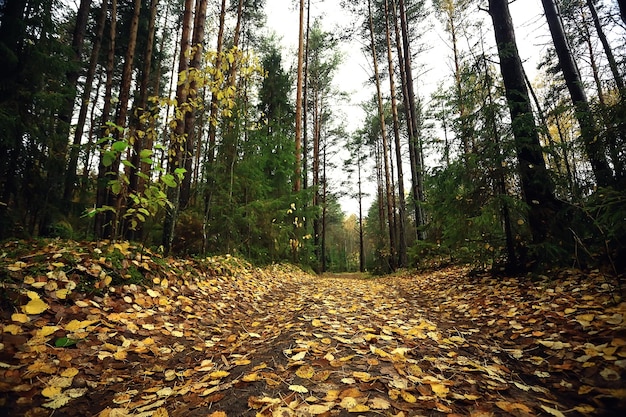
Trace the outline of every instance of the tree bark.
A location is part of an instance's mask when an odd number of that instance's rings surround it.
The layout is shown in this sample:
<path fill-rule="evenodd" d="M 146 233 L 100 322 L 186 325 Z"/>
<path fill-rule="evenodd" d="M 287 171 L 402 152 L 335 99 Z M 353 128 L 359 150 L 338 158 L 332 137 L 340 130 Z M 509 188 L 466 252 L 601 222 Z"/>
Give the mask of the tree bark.
<path fill-rule="evenodd" d="M 421 143 L 419 139 L 420 131 L 420 124 L 413 83 L 410 44 L 408 34 L 408 25 L 406 15 L 406 9 L 404 0 L 399 0 L 398 4 L 401 27 L 404 62 L 405 84 L 405 92 L 409 106 L 408 105 L 409 135 L 409 151 L 411 158 L 412 192 L 412 196 L 416 221 L 416 234 L 418 240 L 424 240 L 424 233 L 422 227 L 425 223 L 425 218 L 421 204 L 424 200 L 423 171 L 423 164 L 421 148 Z"/>
<path fill-rule="evenodd" d="M 389 71 L 389 76 L 392 116 L 393 118 L 393 126 L 397 172 L 398 198 L 397 207 L 399 220 L 397 229 L 398 235 L 398 266 L 402 267 L 407 266 L 408 262 L 406 234 L 406 211 L 404 187 L 403 165 L 402 158 L 400 136 L 400 126 L 399 122 L 395 80 L 394 73 L 394 63 L 392 49 L 390 15 L 390 9 L 388 0 L 385 0 L 384 6 L 385 10 L 385 24 L 387 47 L 387 55 Z"/>
<path fill-rule="evenodd" d="M 72 41 L 72 49 L 73 53 L 70 70 L 67 73 L 67 83 L 70 90 L 63 100 L 62 107 L 59 114 L 59 122 L 57 126 L 57 133 L 62 141 L 61 151 L 59 156 L 61 163 L 65 163 L 67 152 L 67 140 L 69 136 L 72 116 L 76 97 L 78 77 L 85 34 L 90 10 L 91 0 L 81 0 L 78 8 Z M 65 183 L 56 178 L 51 180 L 60 186 L 63 186 L 63 190 L 56 194 L 63 194 L 63 201 L 65 205 L 71 201 L 71 197 L 76 176 L 76 162 L 73 167 L 69 163 L 65 172 Z M 74 152 L 77 155 L 78 149 L 74 151 L 74 147 L 80 147 L 80 143 L 74 144 L 70 150 L 70 161 Z M 71 181 L 70 190 L 66 190 L 70 177 Z M 58 172 L 59 177 L 63 177 L 63 172 Z M 78 161 L 76 157 L 73 161 Z"/>
<path fill-rule="evenodd" d="M 542 0 L 544 10 L 564 78 L 573 103 L 576 110 L 576 117 L 580 126 L 583 143 L 598 185 L 607 186 L 613 183 L 613 174 L 603 150 L 602 144 L 597 136 L 598 132 L 589 103 L 586 96 L 580 74 L 571 52 L 554 0 Z"/>
<path fill-rule="evenodd" d="M 387 213 L 387 219 L 389 230 L 389 262 L 391 270 L 395 270 L 397 253 L 396 244 L 396 238 L 393 219 L 393 211 L 389 154 L 388 153 L 389 148 L 385 123 L 385 116 L 381 90 L 380 81 L 380 77 L 378 67 L 378 59 L 376 55 L 376 47 L 374 39 L 374 29 L 372 12 L 371 7 L 371 0 L 368 0 L 369 30 L 376 88 L 377 94 L 378 110 L 382 140 L 382 157 L 384 165 L 384 184 Z"/>
<path fill-rule="evenodd" d="M 179 80 L 176 91 L 177 106 L 175 120 L 175 124 L 170 142 L 167 172 L 173 175 L 181 165 L 184 148 L 185 114 L 188 110 L 189 105 L 188 100 L 189 83 L 188 70 L 189 66 L 188 55 L 190 47 L 190 35 L 192 23 L 192 18 L 193 0 L 185 0 L 184 7 L 181 34 L 178 69 L 179 79 L 183 73 L 184 81 Z M 179 211 L 180 185 L 178 182 L 176 187 L 172 187 L 168 189 L 168 199 L 171 205 L 166 208 L 166 213 L 164 221 L 162 242 L 165 254 L 169 254 L 174 235 L 174 231 Z"/>
<path fill-rule="evenodd" d="M 190 62 L 190 74 L 194 73 L 190 82 L 188 100 L 193 103 L 197 97 L 197 78 L 200 73 L 202 65 L 202 58 L 204 50 L 203 46 L 204 40 L 206 12 L 207 8 L 207 0 L 197 0 L 194 21 L 194 26 L 192 38 L 192 56 Z M 196 147 L 194 142 L 201 141 L 201 134 L 196 135 L 195 129 L 196 115 L 195 105 L 193 105 L 185 115 L 185 148 L 183 154 L 183 166 L 187 170 L 181 184 L 180 201 L 181 210 L 187 207 L 190 201 L 191 195 L 191 182 L 193 167 L 193 154 Z"/>
<path fill-rule="evenodd" d="M 71 200 L 76 186 L 77 169 L 81 143 L 92 91 L 102 40 L 108 7 L 108 0 L 102 0 L 100 13 L 96 25 L 96 35 L 90 56 L 89 65 L 85 81 L 81 98 L 81 104 L 70 153 L 66 174 L 63 199 L 67 201 Z"/>
<path fill-rule="evenodd" d="M 620 15 L 622 19 L 622 20 L 626 25 L 626 0 L 617 0 L 617 2 L 619 6 L 620 11 Z"/>
<path fill-rule="evenodd" d="M 299 11 L 299 33 L 297 73 L 296 101 L 295 118 L 295 161 L 294 182 L 293 191 L 298 193 L 301 189 L 302 166 L 301 168 L 302 150 L 301 151 L 302 145 L 301 143 L 302 133 L 303 81 L 304 42 L 304 0 L 300 0 Z"/>
<path fill-rule="evenodd" d="M 211 96 L 208 139 L 208 148 L 207 163 L 211 164 L 214 159 L 216 142 L 217 122 L 218 105 L 217 94 L 213 93 Z M 220 9 L 217 39 L 215 68 L 220 68 L 221 64 L 223 48 L 223 39 L 225 23 L 226 7 L 226 0 L 222 0 Z"/>
<path fill-rule="evenodd" d="M 554 213 L 555 200 L 553 192 L 553 184 L 546 167 L 533 114 L 531 105 L 523 74 L 522 65 L 516 43 L 514 30 L 510 14 L 507 0 L 489 0 L 489 12 L 492 18 L 500 63 L 507 101 L 511 117 L 513 134 L 519 167 L 520 177 L 524 198 L 529 207 L 528 219 L 534 243 L 544 243 L 549 235 L 550 220 Z"/>
<path fill-rule="evenodd" d="M 109 47 L 107 55 L 106 72 L 105 91 L 103 100 L 104 102 L 101 119 L 100 128 L 102 138 L 110 136 L 110 130 L 107 124 L 110 120 L 113 78 L 115 58 L 116 25 L 117 21 L 117 0 L 111 0 L 111 9 Z M 109 169 L 104 165 L 102 156 L 100 156 L 99 161 L 96 200 L 96 207 L 101 208 L 107 204 L 108 191 L 107 187 L 108 183 L 107 176 Z M 102 238 L 106 236 L 107 232 L 105 228 L 107 217 L 105 213 L 100 212 L 96 214 L 94 222 L 94 233 L 97 238 Z M 106 143 L 102 143 L 102 148 L 106 147 Z"/>

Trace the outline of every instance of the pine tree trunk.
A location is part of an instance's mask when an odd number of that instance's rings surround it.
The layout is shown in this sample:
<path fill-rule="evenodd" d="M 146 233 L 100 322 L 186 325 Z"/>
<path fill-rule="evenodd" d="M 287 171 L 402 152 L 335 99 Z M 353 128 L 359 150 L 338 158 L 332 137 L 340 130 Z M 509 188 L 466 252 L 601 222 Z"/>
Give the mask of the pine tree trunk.
<path fill-rule="evenodd" d="M 185 134 L 186 138 L 185 149 L 183 155 L 183 166 L 187 170 L 181 184 L 180 199 L 180 206 L 182 210 L 187 207 L 190 201 L 191 195 L 191 182 L 193 167 L 193 154 L 196 147 L 195 142 L 200 142 L 201 138 L 200 134 L 196 135 L 195 129 L 196 115 L 196 109 L 192 106 L 185 115 Z M 204 33 L 207 5 L 207 0 L 197 0 L 194 21 L 194 26 L 192 38 L 192 56 L 190 62 L 190 73 L 195 71 L 197 74 L 201 71 L 203 51 Z M 188 101 L 193 102 L 197 97 L 197 82 L 195 77 L 190 81 Z"/>
<path fill-rule="evenodd" d="M 580 126 L 583 143 L 598 185 L 607 186 L 613 183 L 613 174 L 605 156 L 602 144 L 598 137 L 598 133 L 590 106 L 585 93 L 578 68 L 573 58 L 554 0 L 542 0 L 543 6 L 563 75 L 573 103 L 576 110 L 576 117 Z"/>
<path fill-rule="evenodd" d="M 192 18 L 193 0 L 185 0 L 184 7 L 182 25 L 178 69 L 179 77 L 184 76 L 184 81 L 179 81 L 176 90 L 177 108 L 175 120 L 175 126 L 172 133 L 168 155 L 167 173 L 174 175 L 177 169 L 181 167 L 183 148 L 185 143 L 184 138 L 185 124 L 185 113 L 188 109 L 189 104 L 188 99 L 189 81 L 188 72 L 189 66 L 188 55 L 190 47 L 190 35 L 192 23 Z M 169 254 L 174 235 L 174 232 L 179 210 L 180 184 L 177 182 L 177 186 L 168 188 L 168 199 L 171 205 L 166 208 L 166 213 L 164 221 L 162 242 L 165 254 Z"/>
<path fill-rule="evenodd" d="M 73 53 L 70 70 L 67 73 L 67 82 L 69 90 L 68 94 L 64 97 L 62 107 L 58 115 L 59 122 L 57 125 L 57 134 L 62 142 L 58 156 L 61 164 L 65 164 L 67 153 L 67 140 L 69 136 L 71 123 L 77 90 L 77 84 L 79 76 L 79 69 L 81 65 L 81 58 L 87 24 L 90 10 L 91 0 L 81 0 L 78 8 L 72 41 L 72 49 Z M 58 178 L 51 178 L 54 187 L 63 186 L 63 190 L 59 190 L 56 195 L 63 196 L 63 204 L 67 204 L 71 201 L 71 197 L 76 176 L 76 164 L 72 167 L 69 163 L 65 172 L 65 182 L 61 181 L 61 177 L 63 177 L 63 172 L 57 172 Z M 74 153 L 78 153 L 78 148 L 74 152 L 74 145 L 70 150 L 70 160 Z M 71 178 L 71 186 L 69 191 L 65 189 L 69 178 Z M 80 143 L 76 147 L 80 147 Z"/>
<path fill-rule="evenodd" d="M 298 193 L 301 189 L 302 168 L 301 164 L 302 154 L 302 145 L 301 141 L 302 135 L 302 128 L 303 88 L 303 72 L 304 50 L 304 0 L 300 0 L 299 9 L 299 35 L 298 52 L 297 75 L 296 100 L 295 119 L 295 161 L 294 182 L 293 191 Z"/>
<path fill-rule="evenodd" d="M 424 240 L 424 233 L 422 228 L 425 224 L 425 218 L 421 204 L 424 200 L 423 171 L 423 164 L 421 147 L 421 143 L 419 139 L 420 131 L 420 124 L 413 83 L 410 43 L 409 43 L 407 18 L 404 0 L 399 0 L 398 6 L 401 26 L 405 81 L 404 92 L 407 98 L 406 102 L 408 103 L 407 113 L 407 117 L 409 129 L 409 148 L 412 183 L 412 197 L 414 208 L 416 223 L 416 234 L 418 240 Z"/>
<path fill-rule="evenodd" d="M 380 123 L 380 127 L 382 139 L 382 157 L 384 165 L 384 184 L 387 215 L 387 219 L 389 230 L 389 263 L 392 271 L 396 269 L 396 260 L 397 254 L 395 229 L 394 229 L 391 180 L 389 155 L 388 152 L 389 148 L 385 123 L 385 118 L 378 66 L 378 59 L 376 55 L 376 48 L 374 38 L 374 31 L 373 18 L 371 8 L 371 0 L 368 0 L 369 20 L 370 38 L 376 88 L 377 94 L 378 110 Z"/>
<path fill-rule="evenodd" d="M 110 130 L 107 124 L 110 120 L 110 115 L 112 104 L 112 92 L 115 57 L 116 24 L 117 22 L 117 0 L 111 0 L 111 11 L 110 26 L 109 47 L 107 55 L 106 72 L 105 91 L 103 100 L 104 102 L 102 113 L 100 126 L 102 139 L 110 136 Z M 108 176 L 109 168 L 104 165 L 102 156 L 100 156 L 99 161 L 96 200 L 96 207 L 101 208 L 107 204 L 108 190 Z M 108 232 L 106 228 L 107 217 L 105 213 L 100 212 L 96 214 L 94 222 L 94 233 L 97 238 L 107 237 Z M 102 148 L 108 145 L 106 142 L 102 142 Z"/>
<path fill-rule="evenodd" d="M 620 11 L 620 15 L 622 19 L 622 20 L 626 25 L 626 0 L 617 0 L 617 2 L 619 6 Z"/>
<path fill-rule="evenodd" d="M 400 129 L 394 72 L 395 65 L 393 60 L 391 36 L 390 13 L 389 0 L 385 0 L 385 24 L 387 47 L 387 55 L 389 71 L 389 76 L 391 103 L 395 149 L 397 172 L 398 200 L 397 204 L 398 218 L 398 225 L 397 229 L 398 235 L 398 266 L 402 267 L 407 265 L 408 261 L 406 234 L 406 211 L 404 187 L 403 164 L 402 160 L 400 136 Z"/>
<path fill-rule="evenodd" d="M 141 0 L 135 0 L 133 14 L 130 27 L 129 40 L 125 56 L 119 93 L 119 100 L 116 113 L 115 122 L 116 126 L 125 129 L 127 125 L 128 106 L 130 101 L 130 93 L 133 74 L 133 68 L 141 6 Z M 116 239 L 119 236 L 121 219 L 123 214 L 122 211 L 125 204 L 125 193 L 123 192 L 116 194 L 109 189 L 107 197 L 107 205 L 117 208 L 115 212 L 107 211 L 107 237 Z M 113 180 L 119 178 L 119 168 L 121 161 L 121 155 L 119 155 L 110 167 L 109 172 Z M 124 130 L 113 129 L 113 140 L 118 141 L 124 139 Z"/>
<path fill-rule="evenodd" d="M 492 18 L 507 101 L 512 121 L 512 127 L 519 168 L 521 182 L 524 198 L 529 207 L 529 223 L 534 243 L 544 243 L 548 237 L 551 218 L 554 214 L 555 200 L 553 192 L 553 185 L 545 164 L 530 101 L 523 74 L 522 65 L 517 48 L 514 31 L 507 0 L 489 0 L 489 12 Z"/>
<path fill-rule="evenodd" d="M 77 169 L 80 152 L 81 143 L 93 86 L 93 82 L 95 77 L 100 49 L 101 47 L 108 7 L 108 0 L 103 0 L 101 4 L 101 8 L 96 25 L 96 34 L 90 57 L 89 66 L 86 77 L 81 98 L 81 104 L 70 153 L 66 174 L 63 198 L 65 202 L 71 200 L 76 186 Z"/>
<path fill-rule="evenodd" d="M 208 139 L 208 148 L 207 163 L 210 164 L 213 162 L 215 153 L 217 125 L 218 102 L 216 93 L 211 94 Z M 223 40 L 225 23 L 226 7 L 226 0 L 222 0 L 219 17 L 219 22 L 217 38 L 216 53 L 216 60 L 214 64 L 215 68 L 220 68 L 221 64 L 223 48 Z"/>

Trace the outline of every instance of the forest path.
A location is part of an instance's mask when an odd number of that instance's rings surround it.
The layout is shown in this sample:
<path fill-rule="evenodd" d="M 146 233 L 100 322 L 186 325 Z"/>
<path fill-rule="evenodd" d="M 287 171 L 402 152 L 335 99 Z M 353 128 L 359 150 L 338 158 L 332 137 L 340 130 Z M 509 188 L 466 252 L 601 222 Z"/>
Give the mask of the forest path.
<path fill-rule="evenodd" d="M 59 299 L 57 290 L 44 292 L 40 298 L 48 307 L 35 315 L 4 317 L 0 362 L 0 398 L 5 416 L 281 416 L 537 416 L 616 416 L 625 409 L 626 330 L 623 319 L 626 314 L 626 303 L 616 304 L 610 286 L 600 274 L 584 275 L 572 270 L 538 282 L 514 278 L 470 277 L 464 268 L 452 268 L 429 273 L 370 278 L 311 276 L 289 266 L 275 266 L 263 269 L 242 266 L 227 258 L 223 265 L 178 260 L 174 272 L 156 272 L 158 261 L 141 266 L 155 274 L 153 288 L 125 284 L 98 296 Z M 32 314 L 38 298 L 26 293 L 24 310 Z M 30 265 L 13 263 L 13 272 L 21 273 Z M 88 270 L 99 263 L 83 260 L 81 265 Z M 46 282 L 64 282 L 62 273 Z M 55 347 L 59 340 L 69 345 Z"/>

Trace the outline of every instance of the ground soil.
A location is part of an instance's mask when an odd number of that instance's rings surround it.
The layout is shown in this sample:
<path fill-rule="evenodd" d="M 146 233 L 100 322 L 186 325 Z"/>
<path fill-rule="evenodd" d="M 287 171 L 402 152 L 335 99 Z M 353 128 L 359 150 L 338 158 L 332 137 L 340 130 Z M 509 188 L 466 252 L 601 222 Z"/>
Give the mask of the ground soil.
<path fill-rule="evenodd" d="M 279 265 L 262 269 L 213 261 L 179 262 L 173 271 L 156 273 L 157 265 L 138 259 L 138 269 L 153 280 L 150 286 L 110 283 L 96 294 L 75 290 L 64 300 L 57 291 L 34 286 L 48 307 L 42 313 L 21 315 L 33 294 L 23 293 L 26 284 L 11 284 L 0 290 L 15 292 L 11 312 L 4 303 L 0 344 L 0 414 L 7 416 L 315 416 L 617 416 L 626 411 L 626 324 L 626 303 L 622 302 L 615 282 L 600 274 L 569 270 L 538 277 L 495 277 L 489 274 L 472 275 L 462 266 L 429 272 L 411 272 L 376 278 L 359 275 L 312 276 L 292 267 Z M 35 263 L 18 264 L 11 260 L 11 282 L 31 282 L 24 271 Z M 54 280 L 58 289 L 73 279 L 70 272 L 65 273 L 67 280 L 45 273 L 47 286 Z M 71 268 L 91 270 L 99 263 L 84 256 Z M 100 259 L 104 271 L 116 268 Z"/>

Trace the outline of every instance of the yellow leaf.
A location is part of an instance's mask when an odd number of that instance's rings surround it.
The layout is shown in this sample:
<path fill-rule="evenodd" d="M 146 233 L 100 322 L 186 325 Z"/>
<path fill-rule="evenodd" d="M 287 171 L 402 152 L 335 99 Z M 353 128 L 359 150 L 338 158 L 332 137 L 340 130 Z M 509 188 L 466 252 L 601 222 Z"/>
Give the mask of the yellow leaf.
<path fill-rule="evenodd" d="M 405 391 L 401 391 L 400 394 L 400 395 L 403 399 L 405 401 L 409 403 L 414 403 L 418 400 L 417 399 L 414 395 L 410 393 Z"/>
<path fill-rule="evenodd" d="M 360 412 L 365 412 L 370 410 L 370 409 L 367 405 L 361 404 L 359 404 L 354 407 L 347 410 L 351 413 Z"/>
<path fill-rule="evenodd" d="M 68 377 L 56 376 L 49 381 L 48 382 L 48 386 L 52 387 L 67 388 L 71 386 L 72 384 L 72 377 Z"/>
<path fill-rule="evenodd" d="M 245 382 L 251 382 L 258 381 L 264 379 L 257 373 L 251 373 L 253 374 L 248 374 L 243 376 L 242 379 Z"/>
<path fill-rule="evenodd" d="M 98 417 L 125 417 L 129 416 L 129 412 L 127 409 L 121 408 L 114 408 L 112 409 L 107 407 L 107 408 L 101 411 L 98 415 Z"/>
<path fill-rule="evenodd" d="M 296 375 L 300 377 L 301 378 L 308 379 L 312 378 L 315 373 L 315 371 L 313 367 L 308 365 L 303 365 L 305 366 L 301 366 L 296 372 Z"/>
<path fill-rule="evenodd" d="M 61 376 L 71 378 L 75 376 L 79 373 L 78 369 L 76 368 L 71 367 L 64 370 L 61 374 Z"/>
<path fill-rule="evenodd" d="M 160 407 L 154 411 L 151 417 L 169 417 L 168 411 L 163 407 Z"/>
<path fill-rule="evenodd" d="M 125 350 L 117 350 L 113 355 L 113 357 L 117 360 L 123 361 L 126 360 L 127 356 L 127 351 Z"/>
<path fill-rule="evenodd" d="M 384 410 L 391 408 L 391 404 L 385 399 L 379 397 L 375 397 L 375 398 L 370 399 L 368 403 L 371 409 Z"/>
<path fill-rule="evenodd" d="M 555 416 L 556 417 L 565 417 L 565 415 L 560 411 L 550 407 L 544 406 L 546 405 L 541 405 L 541 408 L 548 413 Z"/>
<path fill-rule="evenodd" d="M 576 315 L 575 320 L 579 322 L 583 327 L 586 327 L 590 325 L 591 321 L 595 318 L 594 314 L 589 313 L 587 314 Z"/>
<path fill-rule="evenodd" d="M 25 323 L 31 320 L 29 318 L 26 314 L 18 313 L 13 313 L 11 317 L 11 320 L 19 323 Z"/>
<path fill-rule="evenodd" d="M 307 388 L 301 385 L 290 385 L 288 388 L 292 391 L 300 393 L 308 393 L 309 391 Z"/>
<path fill-rule="evenodd" d="M 370 380 L 374 379 L 369 373 L 365 372 L 363 372 L 355 371 L 354 373 L 353 371 L 353 376 L 358 379 L 365 382 L 372 381 Z"/>
<path fill-rule="evenodd" d="M 66 299 L 69 294 L 71 294 L 71 290 L 67 289 L 59 289 L 61 290 L 57 290 L 55 293 L 57 297 L 58 298 L 62 300 Z"/>
<path fill-rule="evenodd" d="M 617 381 L 621 379 L 620 374 L 614 370 L 610 368 L 604 368 L 600 373 L 601 376 L 607 381 Z"/>
<path fill-rule="evenodd" d="M 321 320 L 316 319 L 312 320 L 311 325 L 312 323 L 312 326 L 316 327 L 320 327 L 324 324 L 320 321 Z"/>
<path fill-rule="evenodd" d="M 44 405 L 42 406 L 53 409 L 57 409 L 62 407 L 66 405 L 71 399 L 70 397 L 62 394 L 59 394 L 54 397 L 50 402 L 42 404 Z"/>
<path fill-rule="evenodd" d="M 298 415 L 317 415 L 325 413 L 329 411 L 331 407 L 328 405 L 320 405 L 322 404 L 312 405 L 305 404 L 297 408 Z"/>
<path fill-rule="evenodd" d="M 88 320 L 80 321 L 75 319 L 71 321 L 65 326 L 65 330 L 69 332 L 74 332 L 85 328 L 92 324 L 96 323 L 98 321 L 96 320 Z"/>
<path fill-rule="evenodd" d="M 223 411 L 216 411 L 208 415 L 208 417 L 227 417 L 227 414 Z"/>
<path fill-rule="evenodd" d="M 9 333 L 13 335 L 16 335 L 22 332 L 22 328 L 20 326 L 13 324 L 9 325 L 4 325 L 3 328 L 3 333 Z"/>
<path fill-rule="evenodd" d="M 500 401 L 495 403 L 496 406 L 501 409 L 510 413 L 514 413 L 516 409 L 517 410 L 521 410 L 525 412 L 526 413 L 531 414 L 532 410 L 528 407 L 525 405 L 521 403 L 514 403 L 506 401 Z"/>
<path fill-rule="evenodd" d="M 47 387 L 43 389 L 41 393 L 44 397 L 51 398 L 55 397 L 61 393 L 62 388 L 58 386 L 47 386 Z"/>
<path fill-rule="evenodd" d="M 595 409 L 593 406 L 585 404 L 582 405 L 574 407 L 574 409 L 584 414 L 591 414 L 595 413 Z"/>
<path fill-rule="evenodd" d="M 209 374 L 209 377 L 214 380 L 223 378 L 231 374 L 230 373 L 230 372 L 220 370 L 222 371 L 215 371 Z"/>
<path fill-rule="evenodd" d="M 294 361 L 299 361 L 303 359 L 307 353 L 307 351 L 302 351 L 289 358 Z"/>
<path fill-rule="evenodd" d="M 33 298 L 29 303 L 21 307 L 23 312 L 30 315 L 36 315 L 41 313 L 48 309 L 49 305 L 44 302 L 37 296 L 37 298 Z"/>
<path fill-rule="evenodd" d="M 357 400 L 353 397 L 348 396 L 343 398 L 340 404 L 341 407 L 347 410 L 349 410 L 355 408 L 358 404 Z"/>
<path fill-rule="evenodd" d="M 449 390 L 447 387 L 442 384 L 436 383 L 430 385 L 433 391 L 437 396 L 441 397 L 445 397 Z"/>

